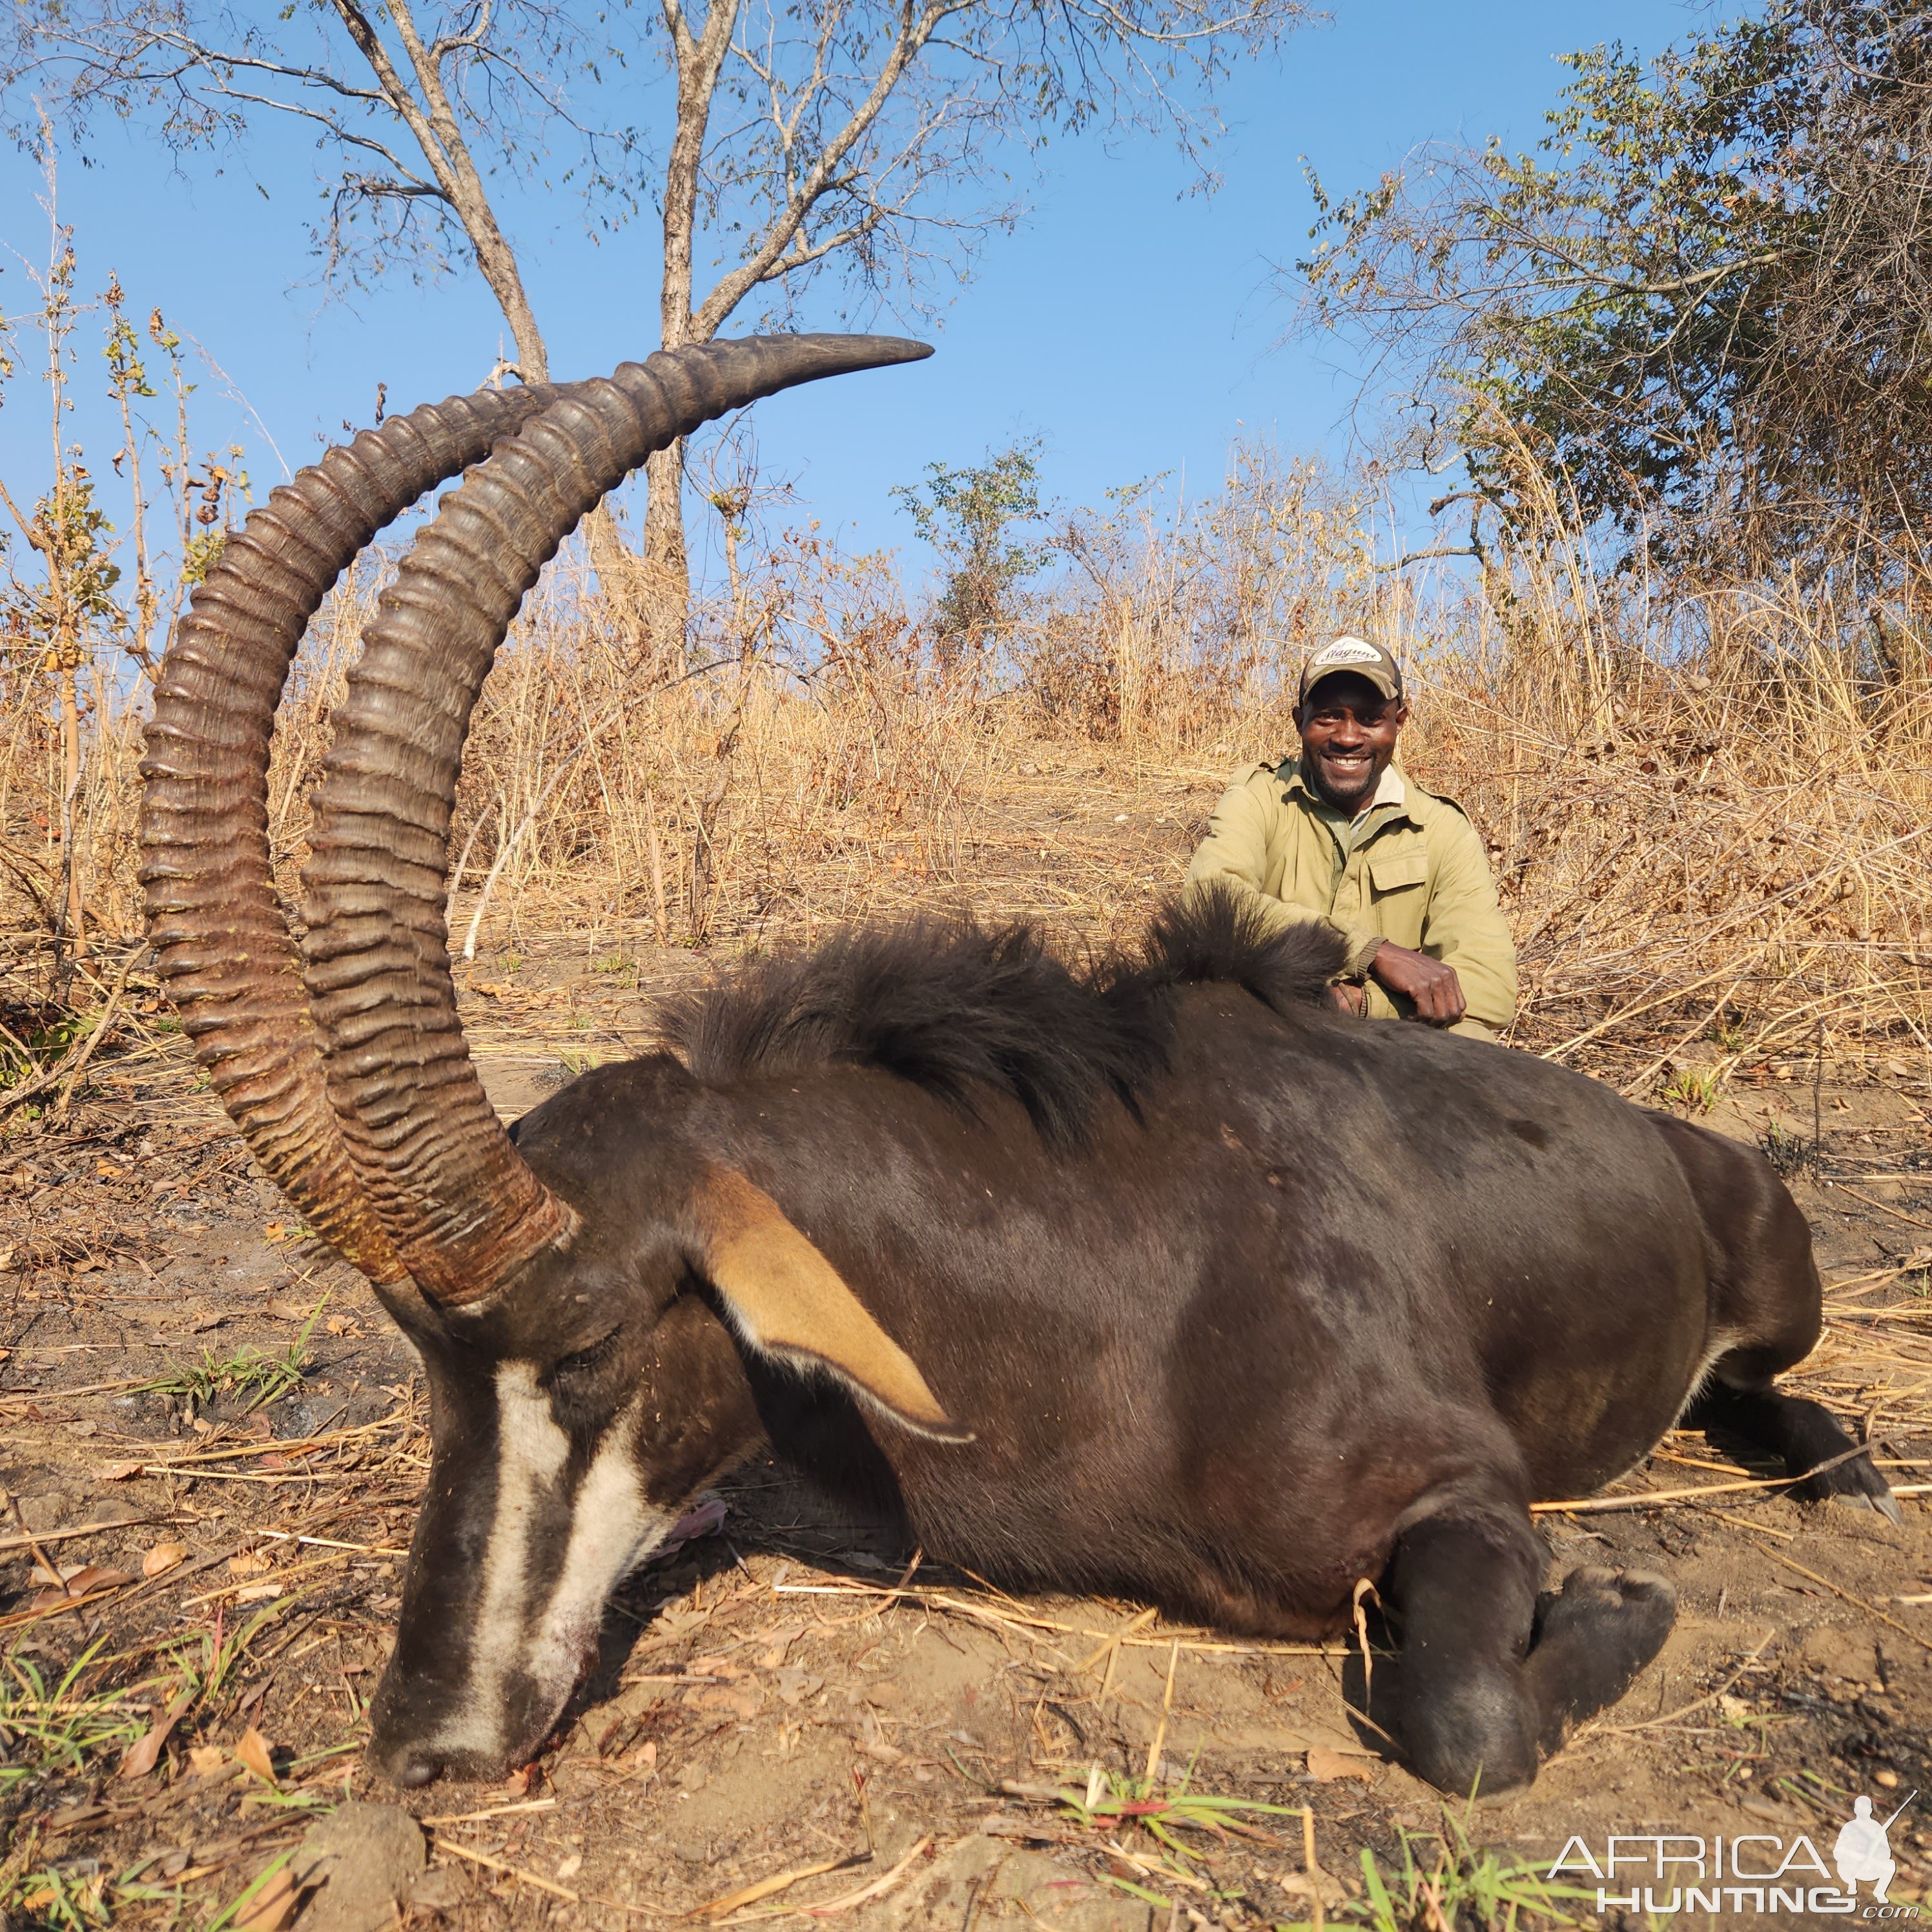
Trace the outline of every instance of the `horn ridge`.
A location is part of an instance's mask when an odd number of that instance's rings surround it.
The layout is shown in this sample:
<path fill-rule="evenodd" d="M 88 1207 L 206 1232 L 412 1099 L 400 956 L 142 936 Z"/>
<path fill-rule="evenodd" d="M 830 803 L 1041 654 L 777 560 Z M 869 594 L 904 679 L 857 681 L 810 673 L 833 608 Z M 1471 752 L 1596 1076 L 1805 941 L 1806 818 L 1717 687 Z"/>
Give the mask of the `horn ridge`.
<path fill-rule="evenodd" d="M 363 545 L 425 491 L 486 457 L 494 443 L 562 393 L 548 386 L 458 397 L 422 407 L 330 451 L 252 512 L 197 589 L 164 662 L 145 746 L 141 877 L 158 974 L 212 1085 L 260 1162 L 316 1231 L 373 1280 L 395 1282 L 405 1274 L 392 1244 L 367 1206 L 328 1108 L 296 952 L 276 894 L 268 842 L 267 768 L 274 715 L 302 634 L 332 585 Z"/>
<path fill-rule="evenodd" d="M 799 336 L 752 338 L 686 347 L 622 365 L 610 377 L 584 382 L 504 441 L 446 497 L 386 590 L 334 722 L 334 738 L 317 789 L 306 886 L 305 976 L 332 1103 L 371 1206 L 422 1292 L 453 1305 L 490 1294 L 535 1254 L 568 1238 L 575 1216 L 540 1184 L 513 1148 L 484 1094 L 458 1021 L 444 917 L 450 818 L 470 721 L 484 680 L 521 602 L 571 530 L 653 450 L 756 398 L 824 375 L 923 358 L 926 346 L 885 338 Z"/>

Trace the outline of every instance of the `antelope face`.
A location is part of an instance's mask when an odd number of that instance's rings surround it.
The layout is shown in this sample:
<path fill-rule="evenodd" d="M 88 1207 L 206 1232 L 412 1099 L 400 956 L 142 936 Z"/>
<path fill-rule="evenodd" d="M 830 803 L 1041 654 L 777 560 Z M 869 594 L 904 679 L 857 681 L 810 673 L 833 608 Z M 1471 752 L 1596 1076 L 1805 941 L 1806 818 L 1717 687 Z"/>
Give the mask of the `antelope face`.
<path fill-rule="evenodd" d="M 692 1460 L 664 1454 L 662 1354 L 699 1352 L 703 1342 L 678 1350 L 675 1337 L 717 1322 L 698 1302 L 677 1304 L 667 1334 L 638 1313 L 633 1296 L 606 1304 L 600 1321 L 582 1319 L 586 1305 L 569 1300 L 559 1322 L 531 1321 L 528 1306 L 494 1306 L 475 1315 L 431 1313 L 386 1296 L 422 1354 L 431 1402 L 432 1467 L 410 1553 L 398 1642 L 373 1707 L 375 1761 L 397 1783 L 420 1785 L 444 1770 L 470 1778 L 496 1777 L 536 1755 L 596 1658 L 604 1604 L 617 1582 L 661 1544 L 687 1496 L 735 1448 L 729 1414 L 716 1416 L 718 1452 Z"/>
<path fill-rule="evenodd" d="M 898 1424 L 931 1436 L 958 1435 L 912 1363 L 873 1321 L 830 1264 L 764 1192 L 734 1168 L 693 1163 L 659 1146 L 638 1160 L 635 1186 L 606 1167 L 604 1210 L 586 1206 L 569 1251 L 530 1267 L 508 1291 L 455 1309 L 392 1288 L 382 1298 L 422 1354 L 430 1396 L 432 1468 L 410 1552 L 398 1643 L 373 1705 L 375 1762 L 397 1783 L 419 1785 L 442 1772 L 492 1778 L 536 1755 L 596 1658 L 604 1608 L 616 1585 L 659 1546 L 694 1494 L 758 1439 L 761 1431 L 745 1353 L 833 1376 Z M 571 1125 L 608 1108 L 613 1086 L 638 1090 L 642 1065 L 592 1075 L 544 1110 L 548 1130 L 519 1140 L 582 1142 Z M 697 1175 L 666 1212 L 661 1178 L 680 1169 Z"/>

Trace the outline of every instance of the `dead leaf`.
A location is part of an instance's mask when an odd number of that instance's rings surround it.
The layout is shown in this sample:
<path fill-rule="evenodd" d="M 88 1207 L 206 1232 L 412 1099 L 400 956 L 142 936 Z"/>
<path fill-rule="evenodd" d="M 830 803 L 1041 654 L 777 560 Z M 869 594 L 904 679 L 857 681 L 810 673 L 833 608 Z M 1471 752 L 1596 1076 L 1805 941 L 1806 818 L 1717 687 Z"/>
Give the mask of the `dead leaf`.
<path fill-rule="evenodd" d="M 703 1677 L 726 1679 L 736 1679 L 746 1675 L 745 1666 L 735 1660 L 724 1656 L 711 1656 L 693 1659 L 686 1667 L 688 1674 Z"/>
<path fill-rule="evenodd" d="M 286 1864 L 272 1876 L 232 1922 L 236 1932 L 281 1932 L 292 1922 L 299 1901 L 299 1888 L 291 1868 Z"/>
<path fill-rule="evenodd" d="M 808 1625 L 800 1623 L 770 1628 L 752 1633 L 748 1642 L 770 1646 L 758 1651 L 755 1660 L 760 1669 L 774 1671 L 784 1665 L 790 1646 L 806 1634 Z"/>
<path fill-rule="evenodd" d="M 286 1586 L 280 1582 L 262 1582 L 243 1586 L 235 1592 L 238 1604 L 250 1604 L 275 1600 L 284 1594 Z"/>
<path fill-rule="evenodd" d="M 146 1552 L 142 1558 L 141 1568 L 143 1579 L 150 1579 L 165 1574 L 181 1564 L 188 1555 L 187 1546 L 177 1541 L 157 1544 Z"/>
<path fill-rule="evenodd" d="M 634 1768 L 647 1776 L 655 1771 L 658 1758 L 658 1746 L 655 1741 L 648 1741 L 638 1747 L 632 1757 L 631 1762 Z"/>
<path fill-rule="evenodd" d="M 192 1748 L 187 1754 L 190 1768 L 197 1776 L 210 1777 L 219 1773 L 228 1762 L 227 1755 L 218 1745 L 205 1745 Z"/>
<path fill-rule="evenodd" d="M 822 1688 L 824 1679 L 798 1666 L 785 1666 L 776 1672 L 775 1682 L 778 1696 L 788 1706 L 796 1706 Z"/>
<path fill-rule="evenodd" d="M 526 1764 L 514 1770 L 503 1780 L 503 1787 L 507 1795 L 513 1798 L 520 1798 L 527 1794 L 531 1784 L 533 1767 Z"/>
<path fill-rule="evenodd" d="M 96 1471 L 96 1480 L 108 1482 L 123 1481 L 139 1476 L 142 1473 L 144 1466 L 140 1461 L 123 1461 L 100 1466 Z"/>
<path fill-rule="evenodd" d="M 23 1606 L 28 1612 L 41 1612 L 130 1583 L 136 1580 L 130 1574 L 116 1569 L 88 1565 L 70 1571 L 63 1569 L 63 1581 L 40 1591 Z M 47 1573 L 37 1569 L 37 1574 L 44 1577 Z"/>
<path fill-rule="evenodd" d="M 1340 1880 L 1332 1874 L 1318 1870 L 1312 1874 L 1282 1873 L 1276 1876 L 1276 1882 L 1292 1898 L 1318 1898 L 1325 1905 L 1335 1905 L 1348 1897 L 1348 1889 Z"/>
<path fill-rule="evenodd" d="M 117 1568 L 104 1566 L 88 1565 L 67 1579 L 69 1588 L 78 1593 L 88 1593 L 119 1587 L 136 1580 L 130 1574 Z"/>
<path fill-rule="evenodd" d="M 1346 1756 L 1325 1746 L 1311 1747 L 1306 1754 L 1306 1769 L 1310 1776 L 1318 1782 L 1330 1782 L 1352 1778 L 1372 1784 L 1375 1774 L 1370 1764 L 1364 1760 Z"/>
<path fill-rule="evenodd" d="M 226 1312 L 206 1309 L 191 1312 L 188 1332 L 198 1334 L 219 1327 L 228 1319 Z"/>
<path fill-rule="evenodd" d="M 234 1756 L 251 1772 L 272 1785 L 278 1783 L 269 1746 L 260 1732 L 252 1726 L 245 1730 L 234 1748 Z"/>
<path fill-rule="evenodd" d="M 232 1575 L 243 1576 L 260 1574 L 271 1568 L 268 1560 L 257 1552 L 245 1552 L 230 1557 L 227 1565 Z"/>
<path fill-rule="evenodd" d="M 688 1635 L 710 1621 L 713 1613 L 712 1608 L 695 1609 L 688 1608 L 660 1611 L 656 1620 L 655 1628 L 668 1637 L 680 1637 Z"/>
<path fill-rule="evenodd" d="M 764 1702 L 763 1692 L 754 1683 L 740 1687 L 728 1687 L 722 1684 L 715 1688 L 700 1688 L 686 1694 L 686 1706 L 694 1709 L 728 1712 L 746 1721 L 757 1715 Z"/>
<path fill-rule="evenodd" d="M 117 1774 L 124 1778 L 145 1777 L 152 1772 L 171 1732 L 194 1697 L 194 1690 L 184 1690 L 172 1700 L 144 1736 L 131 1746 L 124 1755 Z"/>

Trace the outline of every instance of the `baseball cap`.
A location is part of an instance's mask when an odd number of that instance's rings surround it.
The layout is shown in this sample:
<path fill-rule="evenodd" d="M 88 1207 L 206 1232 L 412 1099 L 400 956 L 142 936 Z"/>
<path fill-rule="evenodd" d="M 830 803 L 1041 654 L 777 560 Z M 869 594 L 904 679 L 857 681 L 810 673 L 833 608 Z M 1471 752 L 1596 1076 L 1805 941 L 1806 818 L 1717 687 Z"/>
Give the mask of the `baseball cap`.
<path fill-rule="evenodd" d="M 1403 695 L 1401 670 L 1395 658 L 1382 646 L 1356 636 L 1343 634 L 1310 654 L 1302 668 L 1298 688 L 1298 702 L 1305 702 L 1315 684 L 1337 672 L 1348 672 L 1364 678 L 1389 700 L 1400 703 Z"/>

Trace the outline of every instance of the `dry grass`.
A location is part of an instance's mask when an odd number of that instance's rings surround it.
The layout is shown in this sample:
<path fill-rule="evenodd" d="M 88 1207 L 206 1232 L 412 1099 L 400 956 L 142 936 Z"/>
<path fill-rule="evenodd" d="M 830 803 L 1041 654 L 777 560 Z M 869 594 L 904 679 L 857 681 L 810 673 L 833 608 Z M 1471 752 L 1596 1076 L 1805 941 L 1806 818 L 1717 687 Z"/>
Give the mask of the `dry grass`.
<path fill-rule="evenodd" d="M 976 653 L 941 652 L 892 558 L 842 555 L 814 532 L 733 532 L 731 582 L 694 614 L 686 667 L 635 659 L 634 614 L 610 609 L 580 551 L 567 551 L 527 604 L 481 702 L 459 802 L 451 905 L 454 944 L 488 954 L 562 935 L 593 960 L 634 961 L 643 946 L 764 947 L 806 941 L 827 924 L 940 899 L 1101 935 L 1174 886 L 1226 770 L 1292 743 L 1286 677 L 1309 640 L 1350 627 L 1388 637 L 1415 669 L 1409 769 L 1465 805 L 1488 839 L 1523 961 L 1520 1042 L 1603 1073 L 1625 1090 L 1708 1099 L 1730 1072 L 1799 1051 L 1928 1065 L 1925 850 L 1932 830 L 1932 674 L 1918 621 L 1928 583 L 1903 571 L 1855 603 L 1791 586 L 1723 586 L 1665 602 L 1598 571 L 1552 494 L 1542 524 L 1472 575 L 1378 569 L 1373 504 L 1348 496 L 1316 468 L 1244 450 L 1214 496 L 1183 510 L 1148 495 L 1064 524 L 1003 634 Z M 0 1048 L 14 1097 L 46 1105 L 138 934 L 136 766 L 148 683 L 127 622 L 15 596 L 0 700 Z M 300 657 L 275 746 L 269 828 L 290 904 L 298 904 L 308 788 L 327 741 L 327 715 L 387 566 L 379 554 L 344 578 Z M 138 976 L 116 1018 L 124 1050 L 160 1018 Z M 61 692 L 70 679 L 82 745 L 77 768 L 68 759 Z M 140 595 L 163 607 L 173 592 L 143 564 Z"/>

